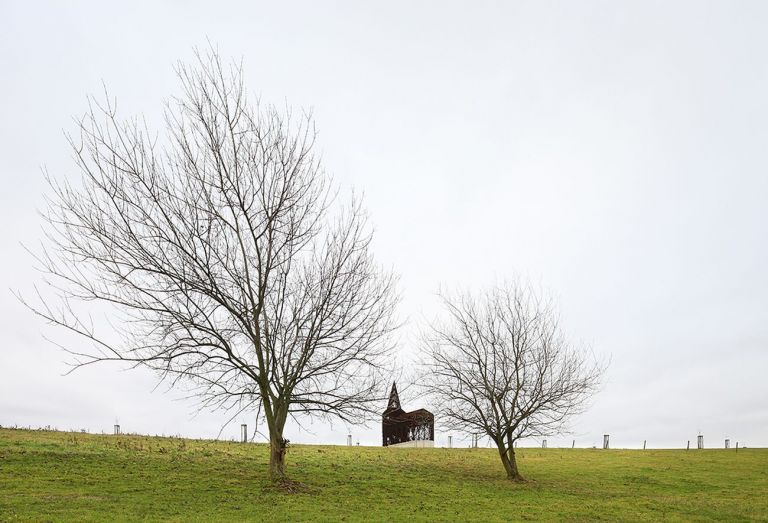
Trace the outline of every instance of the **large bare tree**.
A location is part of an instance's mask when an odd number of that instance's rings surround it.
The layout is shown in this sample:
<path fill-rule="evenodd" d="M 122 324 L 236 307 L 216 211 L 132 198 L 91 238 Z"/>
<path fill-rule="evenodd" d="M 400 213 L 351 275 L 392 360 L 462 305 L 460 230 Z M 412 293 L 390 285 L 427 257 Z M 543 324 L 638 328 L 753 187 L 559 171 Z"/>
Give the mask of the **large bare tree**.
<path fill-rule="evenodd" d="M 496 445 L 508 479 L 522 480 L 516 461 L 515 444 L 518 439 L 551 435 L 563 430 L 569 417 L 579 411 L 598 385 L 603 368 L 586 352 L 568 343 L 561 332 L 551 301 L 539 298 L 529 284 L 507 283 L 479 295 L 466 292 L 441 296 L 447 315 L 443 319 L 433 322 L 424 337 L 425 369 L 423 384 L 433 397 L 438 412 L 447 426 L 475 434 L 487 435 Z"/>
<path fill-rule="evenodd" d="M 300 413 L 352 421 L 366 415 L 387 386 L 380 380 L 388 366 L 396 301 L 395 278 L 376 264 L 371 253 L 371 229 L 358 199 L 341 203 L 315 152 L 316 135 L 311 117 L 249 101 L 239 65 L 225 66 L 214 51 L 177 68 L 183 94 L 168 101 L 162 133 L 152 134 L 141 120 L 119 121 L 113 103 L 93 101 L 71 141 L 81 176 L 76 180 L 51 181 L 52 193 L 46 214 L 48 245 L 37 257 L 59 301 L 31 303 L 30 307 L 47 320 L 91 340 L 86 349 L 67 347 L 75 356 L 75 366 L 115 360 L 152 368 L 173 386 L 181 380 L 193 384 L 204 408 L 252 409 L 266 420 L 271 451 L 269 469 L 273 480 L 285 479 L 285 420 Z M 110 333 L 96 332 L 86 313 L 94 302 L 108 306 Z"/>

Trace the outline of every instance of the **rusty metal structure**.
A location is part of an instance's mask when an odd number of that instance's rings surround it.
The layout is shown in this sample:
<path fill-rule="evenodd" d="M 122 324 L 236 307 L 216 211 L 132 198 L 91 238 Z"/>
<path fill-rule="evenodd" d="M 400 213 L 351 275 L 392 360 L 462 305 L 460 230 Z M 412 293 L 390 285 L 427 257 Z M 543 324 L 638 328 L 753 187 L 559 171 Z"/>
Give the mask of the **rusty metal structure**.
<path fill-rule="evenodd" d="M 410 412 L 405 412 L 401 406 L 396 384 L 393 382 L 388 404 L 382 416 L 382 424 L 383 446 L 387 446 L 414 441 L 434 441 L 434 415 L 425 409 L 420 409 Z"/>

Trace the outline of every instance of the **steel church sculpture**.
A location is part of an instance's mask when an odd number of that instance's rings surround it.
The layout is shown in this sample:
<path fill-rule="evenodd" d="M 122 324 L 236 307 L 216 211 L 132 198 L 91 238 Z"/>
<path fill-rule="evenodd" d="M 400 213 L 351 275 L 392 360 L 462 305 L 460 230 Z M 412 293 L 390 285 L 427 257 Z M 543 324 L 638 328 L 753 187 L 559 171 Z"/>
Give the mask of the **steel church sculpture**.
<path fill-rule="evenodd" d="M 382 416 L 382 424 L 383 446 L 399 445 L 406 446 L 432 446 L 434 442 L 434 417 L 432 413 L 424 409 L 420 409 L 410 412 L 405 412 L 401 406 L 396 384 L 393 383 L 387 407 Z"/>

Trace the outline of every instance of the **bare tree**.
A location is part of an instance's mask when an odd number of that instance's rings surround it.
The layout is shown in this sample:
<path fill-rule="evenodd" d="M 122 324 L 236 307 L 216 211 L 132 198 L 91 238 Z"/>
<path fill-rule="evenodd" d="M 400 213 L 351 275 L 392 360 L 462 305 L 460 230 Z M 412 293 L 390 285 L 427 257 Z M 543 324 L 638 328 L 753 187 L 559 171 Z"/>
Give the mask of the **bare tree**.
<path fill-rule="evenodd" d="M 78 123 L 79 136 L 70 139 L 82 177 L 77 183 L 49 179 L 53 191 L 46 214 L 48 245 L 37 257 L 60 301 L 55 306 L 44 300 L 29 306 L 50 322 L 86 337 L 90 348 L 71 350 L 77 367 L 112 359 L 154 369 L 171 385 L 190 382 L 204 407 L 257 411 L 266 421 L 271 449 L 269 470 L 274 481 L 285 479 L 285 421 L 299 413 L 352 421 L 368 415 L 387 387 L 381 380 L 389 361 L 396 295 L 394 275 L 375 264 L 370 247 L 372 233 L 359 201 L 340 204 L 315 152 L 315 129 L 310 114 L 295 118 L 290 111 L 249 103 L 239 66 L 225 67 L 214 51 L 176 69 L 184 93 L 166 104 L 164 133 L 155 138 L 142 120 L 118 121 L 113 103 L 91 102 L 90 110 Z M 98 333 L 79 307 L 97 302 L 109 306 L 109 319 L 118 335 Z"/>
<path fill-rule="evenodd" d="M 508 478 L 514 480 L 523 480 L 516 463 L 515 442 L 521 438 L 551 435 L 562 431 L 569 416 L 579 412 L 585 402 L 596 389 L 603 368 L 564 340 L 551 301 L 538 298 L 530 286 L 516 283 L 497 287 L 479 296 L 466 292 L 453 296 L 441 295 L 448 316 L 444 320 L 433 322 L 424 338 L 425 370 L 423 384 L 435 400 L 437 410 L 451 428 L 486 435 L 496 444 Z"/>

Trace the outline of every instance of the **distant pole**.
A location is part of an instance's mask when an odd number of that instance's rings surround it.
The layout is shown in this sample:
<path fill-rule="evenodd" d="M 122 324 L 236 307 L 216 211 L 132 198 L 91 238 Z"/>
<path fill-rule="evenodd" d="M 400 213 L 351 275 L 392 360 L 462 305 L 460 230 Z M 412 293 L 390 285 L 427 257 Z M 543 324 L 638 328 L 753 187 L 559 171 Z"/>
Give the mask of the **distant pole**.
<path fill-rule="evenodd" d="M 246 444 L 248 439 L 247 434 L 247 424 L 241 424 L 241 442 Z"/>
<path fill-rule="evenodd" d="M 547 440 L 545 439 L 543 439 L 542 444 L 542 448 L 546 449 L 547 447 Z"/>
<path fill-rule="evenodd" d="M 690 439 L 689 441 L 688 439 L 687 444 L 686 450 L 689 450 L 690 448 Z"/>
<path fill-rule="evenodd" d="M 643 449 L 644 450 L 646 450 L 646 440 L 644 440 Z"/>
<path fill-rule="evenodd" d="M 736 452 L 738 451 L 739 447 L 739 443 L 737 440 L 736 445 Z"/>
<path fill-rule="evenodd" d="M 448 448 L 452 448 L 452 436 L 449 435 L 448 438 Z"/>
<path fill-rule="evenodd" d="M 603 449 L 609 449 L 609 435 L 607 434 L 604 435 L 603 444 Z"/>
<path fill-rule="evenodd" d="M 698 435 L 697 440 L 697 448 L 700 449 L 704 449 L 704 444 L 703 435 Z"/>
<path fill-rule="evenodd" d="M 725 439 L 725 449 L 729 449 L 730 447 L 730 441 L 729 439 Z"/>
<path fill-rule="evenodd" d="M 575 448 L 575 438 L 572 442 L 572 449 Z"/>
<path fill-rule="evenodd" d="M 114 427 L 114 433 L 115 435 L 119 435 L 120 433 L 120 426 L 119 424 L 115 424 Z"/>
<path fill-rule="evenodd" d="M 348 434 L 347 439 L 347 446 L 352 446 L 352 435 L 350 434 Z"/>

